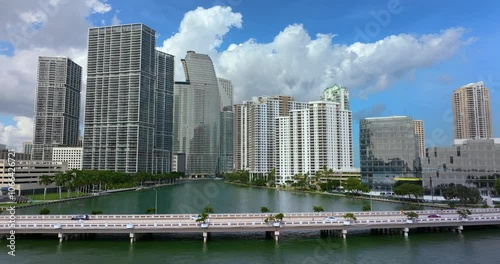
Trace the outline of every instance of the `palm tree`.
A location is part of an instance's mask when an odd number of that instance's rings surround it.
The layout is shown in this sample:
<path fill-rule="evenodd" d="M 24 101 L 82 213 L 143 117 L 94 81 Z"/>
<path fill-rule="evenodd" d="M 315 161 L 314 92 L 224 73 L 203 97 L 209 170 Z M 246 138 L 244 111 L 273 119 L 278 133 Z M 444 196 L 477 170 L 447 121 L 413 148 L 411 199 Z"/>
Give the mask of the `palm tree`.
<path fill-rule="evenodd" d="M 54 176 L 54 181 L 57 187 L 58 187 L 59 199 L 60 201 L 62 198 L 61 191 L 62 185 L 63 187 L 66 183 L 66 177 L 64 173 L 60 172 Z"/>
<path fill-rule="evenodd" d="M 47 186 L 53 183 L 54 181 L 54 177 L 52 176 L 47 175 L 43 175 L 39 177 L 39 183 L 40 185 L 44 185 L 44 199 L 45 201 L 46 197 Z"/>

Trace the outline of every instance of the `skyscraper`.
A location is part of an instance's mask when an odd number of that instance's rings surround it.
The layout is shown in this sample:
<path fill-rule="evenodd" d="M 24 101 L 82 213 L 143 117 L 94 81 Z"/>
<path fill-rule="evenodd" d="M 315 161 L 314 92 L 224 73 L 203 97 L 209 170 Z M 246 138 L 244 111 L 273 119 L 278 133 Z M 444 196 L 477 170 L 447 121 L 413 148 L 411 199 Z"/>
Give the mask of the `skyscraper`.
<path fill-rule="evenodd" d="M 487 139 L 492 137 L 492 128 L 490 108 L 490 97 L 489 90 L 484 85 L 482 81 L 468 84 L 454 91 L 453 98 L 453 107 L 454 125 L 455 139 Z"/>
<path fill-rule="evenodd" d="M 405 116 L 393 116 L 389 117 L 365 118 L 360 121 L 360 150 L 361 172 L 362 181 L 372 189 L 380 191 L 390 191 L 396 181 L 417 181 L 421 180 L 421 168 L 419 156 L 419 147 L 412 119 Z"/>
<path fill-rule="evenodd" d="M 175 82 L 174 93 L 174 136 L 173 149 L 175 153 L 184 153 L 186 156 L 186 174 L 193 176 L 212 176 L 216 174 L 218 161 L 220 153 L 220 133 L 221 101 L 217 79 L 212 61 L 208 55 L 195 53 L 194 51 L 188 51 L 185 58 L 182 62 L 186 78 L 186 82 Z"/>
<path fill-rule="evenodd" d="M 231 172 L 234 170 L 234 144 L 233 121 L 234 117 L 233 108 L 233 86 L 231 81 L 226 79 L 221 78 L 217 78 L 220 97 L 221 108 L 220 119 L 220 155 L 218 164 L 218 173 L 221 174 Z"/>
<path fill-rule="evenodd" d="M 171 102 L 170 92 L 173 81 L 173 57 L 167 54 L 155 50 L 155 31 L 142 24 L 123 25 L 93 28 L 89 29 L 87 89 L 85 119 L 83 169 L 120 171 L 132 173 L 141 171 L 146 172 L 157 172 L 168 171 L 170 161 L 166 162 L 169 151 L 169 121 Z"/>
<path fill-rule="evenodd" d="M 322 96 L 321 95 L 321 100 L 331 102 L 335 102 L 339 104 L 340 105 L 340 109 L 345 110 L 350 110 L 349 95 L 349 93 L 345 87 L 341 87 L 340 85 L 336 84 L 335 84 L 331 87 L 329 87 L 324 90 Z"/>
<path fill-rule="evenodd" d="M 288 115 L 290 110 L 306 108 L 308 103 L 302 102 L 296 102 L 291 96 L 262 96 L 255 97 L 250 101 L 245 101 L 241 104 L 235 105 L 234 130 L 235 142 L 234 144 L 235 170 L 248 170 L 253 177 L 264 177 L 270 173 L 275 166 L 276 141 L 276 127 L 277 117 Z"/>
<path fill-rule="evenodd" d="M 419 147 L 419 153 L 421 158 L 423 158 L 425 155 L 425 140 L 424 125 L 423 120 L 413 120 L 414 127 L 416 138 L 417 136 Z"/>
<path fill-rule="evenodd" d="M 349 171 L 353 169 L 352 146 L 352 137 L 351 112 L 349 111 L 340 109 L 341 105 L 339 103 L 323 101 L 316 101 L 307 103 L 307 108 L 294 110 L 290 111 L 288 116 L 283 116 L 279 117 L 276 126 L 276 152 L 275 156 L 276 176 L 276 184 L 284 184 L 288 181 L 293 180 L 293 176 L 298 174 L 303 175 L 308 174 L 313 175 L 317 172 L 325 168 L 337 171 Z"/>
<path fill-rule="evenodd" d="M 154 126 L 154 142 L 153 165 L 153 173 L 167 172 L 171 171 L 172 145 L 173 139 L 173 103 L 174 81 L 174 56 L 160 51 L 156 51 L 156 79 L 154 97 L 155 103 Z"/>
<path fill-rule="evenodd" d="M 33 143 L 30 141 L 25 141 L 24 143 L 23 141 L 22 150 L 23 148 L 23 153 L 29 154 L 33 153 L 32 152 Z"/>
<path fill-rule="evenodd" d="M 68 58 L 62 57 L 39 57 L 38 62 L 38 72 L 35 105 L 34 130 L 32 153 L 32 160 L 52 160 L 52 148 L 60 146 L 75 146 L 78 140 L 80 105 L 80 98 L 82 71 L 81 67 Z"/>

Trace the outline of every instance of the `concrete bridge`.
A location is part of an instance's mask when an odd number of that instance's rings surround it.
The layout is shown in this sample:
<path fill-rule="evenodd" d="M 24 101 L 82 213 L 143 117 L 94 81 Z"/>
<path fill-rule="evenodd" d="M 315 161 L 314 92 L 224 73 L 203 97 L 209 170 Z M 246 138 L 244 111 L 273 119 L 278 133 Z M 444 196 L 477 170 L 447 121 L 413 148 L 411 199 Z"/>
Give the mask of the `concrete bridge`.
<path fill-rule="evenodd" d="M 89 220 L 70 220 L 74 215 L 0 215 L 0 234 L 10 235 L 12 230 L 17 234 L 57 234 L 61 243 L 67 234 L 91 234 L 122 233 L 129 234 L 131 243 L 135 241 L 137 234 L 154 233 L 202 233 L 205 241 L 211 232 L 223 233 L 246 232 L 266 232 L 278 240 L 280 232 L 308 230 L 329 231 L 339 231 L 345 239 L 350 230 L 367 230 L 371 229 L 396 230 L 408 236 L 410 229 L 420 227 L 443 228 L 450 228 L 461 232 L 465 226 L 500 225 L 500 209 L 469 209 L 473 213 L 465 219 L 459 217 L 456 210 L 428 210 L 414 211 L 419 215 L 418 219 L 411 221 L 400 211 L 353 212 L 358 220 L 352 221 L 343 218 L 344 212 L 298 213 L 285 213 L 282 221 L 265 223 L 264 219 L 274 213 L 224 214 L 211 214 L 206 223 L 197 223 L 194 219 L 198 214 L 118 215 L 91 215 Z M 439 214 L 440 218 L 428 218 L 432 214 Z"/>

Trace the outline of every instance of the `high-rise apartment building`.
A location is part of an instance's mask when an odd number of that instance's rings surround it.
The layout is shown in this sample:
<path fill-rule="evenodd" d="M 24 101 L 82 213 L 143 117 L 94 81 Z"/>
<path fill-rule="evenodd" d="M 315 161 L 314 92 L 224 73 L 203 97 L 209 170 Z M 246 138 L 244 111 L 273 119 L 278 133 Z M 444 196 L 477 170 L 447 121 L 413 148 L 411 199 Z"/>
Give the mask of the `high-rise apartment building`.
<path fill-rule="evenodd" d="M 324 90 L 322 96 L 321 95 L 321 100 L 331 102 L 335 102 L 339 104 L 339 109 L 344 110 L 350 110 L 349 95 L 349 93 L 346 88 L 341 86 L 337 84 L 335 84 L 331 87 L 329 87 Z"/>
<path fill-rule="evenodd" d="M 243 104 L 235 105 L 234 129 L 235 141 L 235 147 L 234 151 L 235 161 L 235 170 L 248 170 L 253 177 L 262 177 L 268 175 L 275 166 L 275 150 L 276 126 L 277 118 L 281 116 L 287 116 L 290 110 L 306 108 L 308 103 L 294 101 L 292 97 L 286 96 L 262 96 L 252 98 L 252 100 L 243 102 Z"/>
<path fill-rule="evenodd" d="M 425 140 L 424 125 L 423 120 L 413 120 L 415 134 L 418 140 L 419 149 L 419 153 L 421 158 L 425 156 Z"/>
<path fill-rule="evenodd" d="M 480 82 L 468 84 L 454 91 L 452 99 L 453 107 L 454 125 L 455 139 L 487 139 L 492 137 L 492 128 L 490 106 L 490 92 L 481 80 Z"/>
<path fill-rule="evenodd" d="M 418 139 L 415 133 L 413 121 L 410 117 L 402 116 L 393 116 L 389 117 L 365 118 L 360 121 L 360 148 L 361 176 L 363 183 L 367 184 L 372 189 L 378 191 L 390 191 L 396 181 L 417 181 L 421 180 L 421 167 L 420 163 Z"/>
<path fill-rule="evenodd" d="M 288 116 L 279 117 L 276 126 L 276 152 L 275 156 L 276 174 L 276 184 L 284 184 L 288 181 L 292 181 L 294 175 L 315 175 L 316 171 L 324 170 L 324 168 L 331 169 L 335 171 L 349 171 L 353 169 L 351 112 L 347 110 L 343 110 L 339 103 L 323 101 L 316 101 L 307 103 L 307 108 L 290 111 Z"/>
<path fill-rule="evenodd" d="M 33 153 L 32 152 L 33 143 L 30 141 L 25 141 L 27 142 L 23 142 L 22 149 L 23 149 L 23 153 L 29 154 Z"/>
<path fill-rule="evenodd" d="M 70 59 L 63 57 L 39 57 L 38 62 L 37 84 L 35 104 L 34 129 L 32 156 L 32 160 L 52 160 L 52 148 L 59 146 L 75 146 L 78 141 L 80 102 L 82 68 Z"/>
<path fill-rule="evenodd" d="M 219 90 L 218 82 L 212 61 L 208 55 L 195 53 L 194 51 L 188 51 L 186 55 L 185 59 L 181 60 L 183 65 L 186 81 L 184 82 L 175 82 L 174 95 L 174 134 L 173 149 L 175 153 L 184 153 L 186 156 L 186 174 L 192 176 L 211 176 L 216 175 L 220 153 L 220 138 L 221 100 Z"/>
<path fill-rule="evenodd" d="M 155 31 L 141 23 L 93 28 L 89 29 L 87 88 L 85 119 L 83 169 L 108 170 L 127 172 L 161 172 L 166 171 L 170 168 L 169 145 L 169 117 L 171 113 L 171 93 L 173 81 L 173 57 L 167 54 L 155 50 Z"/>
<path fill-rule="evenodd" d="M 156 79 L 154 95 L 154 112 L 154 142 L 153 165 L 153 173 L 158 173 L 171 171 L 172 147 L 173 137 L 173 104 L 174 82 L 174 56 L 160 51 L 156 51 Z"/>

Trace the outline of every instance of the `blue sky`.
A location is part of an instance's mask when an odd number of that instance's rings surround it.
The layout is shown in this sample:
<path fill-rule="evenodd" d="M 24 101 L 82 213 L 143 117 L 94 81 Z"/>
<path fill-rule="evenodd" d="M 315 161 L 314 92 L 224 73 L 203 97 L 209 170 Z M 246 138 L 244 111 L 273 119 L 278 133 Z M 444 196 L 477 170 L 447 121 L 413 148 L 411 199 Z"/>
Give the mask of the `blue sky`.
<path fill-rule="evenodd" d="M 32 118 L 34 84 L 36 80 L 36 56 L 52 54 L 71 57 L 85 65 L 86 27 L 108 25 L 116 22 L 127 23 L 142 22 L 155 29 L 158 35 L 157 44 L 159 48 L 176 56 L 176 63 L 190 49 L 210 54 L 219 76 L 232 79 L 235 86 L 235 104 L 266 93 L 292 95 L 299 101 L 316 100 L 327 85 L 337 82 L 351 89 L 356 151 L 359 118 L 371 116 L 405 115 L 424 120 L 427 145 L 451 145 L 453 136 L 453 122 L 451 118 L 451 95 L 454 89 L 471 82 L 484 81 L 491 93 L 491 99 L 494 137 L 500 137 L 500 54 L 498 50 L 500 21 L 497 17 L 500 12 L 500 3 L 496 1 L 482 1 L 480 5 L 467 1 L 374 0 L 370 1 L 264 1 L 258 0 L 162 1 L 158 0 L 128 1 L 79 0 L 60 5 L 57 10 L 45 16 L 36 16 L 43 7 L 10 1 L 0 14 L 0 78 L 7 81 L 2 90 L 10 95 L 0 98 L 0 142 L 16 146 L 29 137 L 29 120 L 20 117 Z M 37 28 L 29 43 L 15 43 L 9 35 L 13 25 L 26 25 Z M 313 44 L 321 48 L 302 52 Z M 215 9 L 215 5 L 231 7 Z M 60 25 L 73 25 L 69 29 Z"/>

